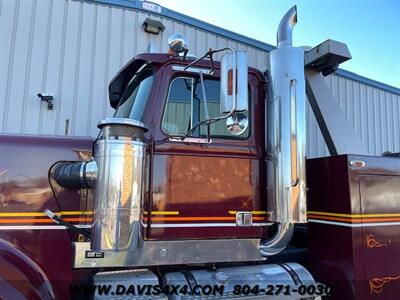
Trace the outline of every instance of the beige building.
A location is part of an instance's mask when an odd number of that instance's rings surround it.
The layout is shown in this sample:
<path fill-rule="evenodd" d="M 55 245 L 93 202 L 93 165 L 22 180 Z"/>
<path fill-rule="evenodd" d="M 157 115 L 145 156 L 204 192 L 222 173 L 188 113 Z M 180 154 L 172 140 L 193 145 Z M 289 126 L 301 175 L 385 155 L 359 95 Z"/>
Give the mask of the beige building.
<path fill-rule="evenodd" d="M 33 1 L 1 1 L 0 16 L 0 127 L 0 133 L 21 133 L 25 134 L 95 136 L 97 132 L 96 125 L 99 120 L 114 113 L 108 103 L 107 87 L 110 80 L 121 67 L 136 54 L 150 50 L 154 52 L 167 52 L 167 38 L 173 33 L 180 33 L 187 36 L 193 55 L 201 55 L 208 49 L 227 45 L 247 51 L 250 65 L 262 69 L 266 66 L 266 54 L 272 46 L 192 18 L 148 2 L 129 0 L 55 0 Z M 400 89 L 342 70 L 326 79 L 354 128 L 371 154 L 380 154 L 386 150 L 400 152 Z M 308 126 L 308 157 L 327 156 L 326 147 L 313 115 L 309 111 Z M 166 29 L 158 34 L 151 34 L 144 31 L 143 24 L 147 18 L 161 22 Z M 49 110 L 46 102 L 39 101 L 37 93 L 49 93 L 54 95 L 53 109 Z"/>

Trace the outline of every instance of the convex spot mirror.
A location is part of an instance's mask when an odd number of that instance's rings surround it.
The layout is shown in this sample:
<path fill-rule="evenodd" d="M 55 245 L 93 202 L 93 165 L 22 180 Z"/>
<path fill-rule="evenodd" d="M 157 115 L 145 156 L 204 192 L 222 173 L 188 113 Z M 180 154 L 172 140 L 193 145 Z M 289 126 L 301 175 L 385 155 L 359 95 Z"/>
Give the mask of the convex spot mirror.
<path fill-rule="evenodd" d="M 168 39 L 168 43 L 171 50 L 176 53 L 188 52 L 189 48 L 188 49 L 188 44 L 186 39 L 183 35 L 179 34 L 172 34 Z"/>
<path fill-rule="evenodd" d="M 233 51 L 232 53 L 228 53 L 222 56 L 221 63 L 220 108 L 221 115 L 224 115 L 233 112 L 242 112 L 247 111 L 248 107 L 248 70 L 247 55 L 245 51 Z"/>
<path fill-rule="evenodd" d="M 230 116 L 226 119 L 226 130 L 232 135 L 237 136 L 241 135 L 247 130 L 248 126 L 248 119 L 245 113 L 237 113 Z"/>

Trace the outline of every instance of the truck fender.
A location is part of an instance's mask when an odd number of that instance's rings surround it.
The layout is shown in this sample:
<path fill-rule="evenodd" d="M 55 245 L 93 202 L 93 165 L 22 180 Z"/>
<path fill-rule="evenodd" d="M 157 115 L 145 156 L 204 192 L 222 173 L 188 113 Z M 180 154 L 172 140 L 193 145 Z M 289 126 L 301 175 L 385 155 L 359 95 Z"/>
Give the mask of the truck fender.
<path fill-rule="evenodd" d="M 46 275 L 37 263 L 36 263 L 14 245 L 7 241 L 0 239 L 0 299 L 42 299 L 46 300 L 55 299 L 55 294 L 49 280 Z"/>

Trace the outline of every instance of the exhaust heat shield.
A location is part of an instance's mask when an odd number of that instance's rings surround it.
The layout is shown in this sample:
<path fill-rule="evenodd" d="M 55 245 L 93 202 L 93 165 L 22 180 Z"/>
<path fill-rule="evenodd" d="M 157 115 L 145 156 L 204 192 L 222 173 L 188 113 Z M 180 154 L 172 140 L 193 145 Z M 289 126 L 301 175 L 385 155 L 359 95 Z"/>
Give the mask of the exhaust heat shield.
<path fill-rule="evenodd" d="M 278 29 L 277 38 L 278 47 L 269 54 L 268 82 L 270 88 L 267 103 L 267 131 L 267 192 L 269 207 L 273 211 L 271 220 L 280 223 L 306 223 L 306 180 L 305 166 L 306 132 L 305 84 L 304 65 L 304 50 L 292 46 L 292 30 L 297 21 L 297 14 L 296 7 L 292 7 L 283 18 Z"/>

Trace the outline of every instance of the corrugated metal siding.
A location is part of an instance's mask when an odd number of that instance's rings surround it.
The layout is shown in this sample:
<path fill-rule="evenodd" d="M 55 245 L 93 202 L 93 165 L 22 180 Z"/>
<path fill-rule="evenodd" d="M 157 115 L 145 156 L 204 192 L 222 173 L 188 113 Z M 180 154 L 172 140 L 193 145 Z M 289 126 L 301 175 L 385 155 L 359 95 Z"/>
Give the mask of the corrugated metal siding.
<path fill-rule="evenodd" d="M 96 125 L 99 120 L 114 113 L 108 103 L 107 85 L 116 72 L 131 58 L 136 54 L 145 51 L 150 42 L 153 50 L 165 52 L 167 48 L 167 38 L 173 33 L 180 32 L 188 37 L 193 54 L 200 55 L 210 48 L 215 48 L 227 45 L 248 51 L 250 65 L 260 68 L 266 66 L 266 56 L 264 51 L 170 19 L 144 12 L 88 2 L 82 2 L 70 0 L 42 0 L 22 1 L 0 0 L 0 73 L 0 132 L 5 133 L 49 134 L 64 135 L 68 124 L 68 135 L 97 135 Z M 371 154 L 380 154 L 385 150 L 400 151 L 399 132 L 400 95 L 392 93 L 336 75 L 328 78 L 328 83 L 357 132 L 368 147 Z M 327 151 L 313 115 L 309 113 L 308 127 L 309 133 L 308 156 L 313 157 L 325 155 Z M 153 19 L 160 20 L 167 29 L 159 35 L 152 35 L 144 32 L 141 25 L 149 15 Z M 55 95 L 54 110 L 47 110 L 47 104 L 39 101 L 37 92 L 49 92 Z"/>
<path fill-rule="evenodd" d="M 331 90 L 351 124 L 371 155 L 381 155 L 384 151 L 400 152 L 400 95 L 389 92 L 352 80 L 336 75 L 325 78 Z M 308 134 L 308 139 L 307 153 L 308 157 L 317 157 L 329 155 L 328 151 L 312 111 L 308 105 L 308 118 L 307 122 Z"/>

